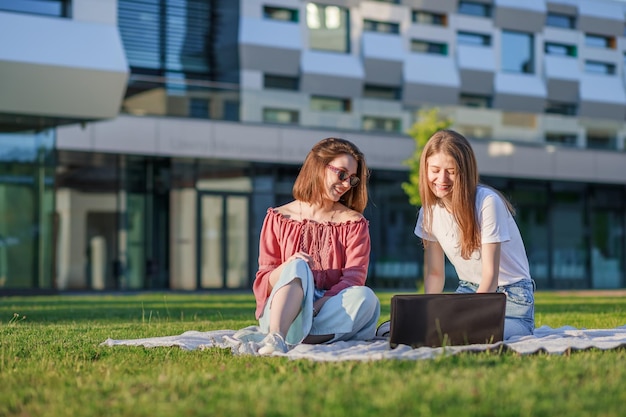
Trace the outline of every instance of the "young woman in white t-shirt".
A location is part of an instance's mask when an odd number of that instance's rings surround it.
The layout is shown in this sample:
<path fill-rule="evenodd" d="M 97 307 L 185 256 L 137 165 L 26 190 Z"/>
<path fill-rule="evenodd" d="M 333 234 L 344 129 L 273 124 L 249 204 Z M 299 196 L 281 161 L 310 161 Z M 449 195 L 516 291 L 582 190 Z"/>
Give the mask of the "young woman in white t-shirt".
<path fill-rule="evenodd" d="M 530 277 L 528 260 L 520 233 L 513 217 L 514 208 L 498 191 L 479 183 L 479 175 L 474 152 L 466 138 L 453 130 L 442 130 L 435 133 L 426 144 L 420 159 L 420 194 L 422 203 L 414 233 L 424 241 L 425 283 L 425 293 L 438 293 L 443 291 L 445 278 L 444 268 L 446 255 L 455 268 L 459 279 L 458 293 L 479 292 L 503 292 L 507 295 L 504 339 L 532 334 L 534 330 L 534 282 Z"/>

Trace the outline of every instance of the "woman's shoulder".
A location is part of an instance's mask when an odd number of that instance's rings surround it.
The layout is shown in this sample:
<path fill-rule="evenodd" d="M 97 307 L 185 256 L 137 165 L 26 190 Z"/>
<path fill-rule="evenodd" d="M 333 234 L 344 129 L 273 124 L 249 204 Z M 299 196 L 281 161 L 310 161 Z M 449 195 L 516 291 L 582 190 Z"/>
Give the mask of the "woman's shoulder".
<path fill-rule="evenodd" d="M 308 223 L 316 223 L 314 222 L 309 222 L 302 219 L 301 207 L 297 200 L 295 200 L 281 206 L 275 207 L 269 207 L 267 215 L 273 218 L 274 221 L 284 221 L 300 223 L 304 221 Z M 359 212 L 340 203 L 336 205 L 336 214 L 334 214 L 329 224 L 342 225 L 352 225 L 363 222 L 367 223 L 366 218 Z M 327 223 L 319 223 L 321 226 Z"/>
<path fill-rule="evenodd" d="M 338 204 L 338 212 L 336 217 L 334 220 L 338 223 L 356 223 L 362 221 L 367 221 L 363 215 L 363 214 L 346 206 L 342 204 Z"/>
<path fill-rule="evenodd" d="M 267 211 L 272 211 L 272 212 L 281 216 L 288 219 L 292 219 L 296 218 L 299 214 L 299 208 L 295 200 L 280 206 L 273 208 L 271 208 Z"/>
<path fill-rule="evenodd" d="M 501 199 L 501 197 L 499 193 L 493 188 L 489 186 L 482 184 L 481 184 L 477 187 L 476 196 L 476 200 L 477 202 L 481 202 L 488 198 L 492 198 Z"/>
<path fill-rule="evenodd" d="M 476 194 L 479 195 L 484 196 L 492 194 L 496 193 L 495 192 L 495 190 L 490 186 L 481 183 L 477 186 L 476 190 Z"/>
<path fill-rule="evenodd" d="M 505 196 L 495 189 L 489 186 L 483 185 L 479 185 L 476 195 L 476 203 L 477 211 L 489 207 L 508 207 L 509 204 Z"/>

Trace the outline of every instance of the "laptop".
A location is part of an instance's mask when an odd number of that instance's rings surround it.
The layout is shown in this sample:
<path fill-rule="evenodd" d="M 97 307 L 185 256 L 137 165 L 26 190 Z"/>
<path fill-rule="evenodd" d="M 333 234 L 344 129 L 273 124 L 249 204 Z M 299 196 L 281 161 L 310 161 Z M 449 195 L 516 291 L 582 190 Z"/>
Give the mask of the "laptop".
<path fill-rule="evenodd" d="M 502 293 L 473 293 L 469 294 L 449 293 L 440 294 L 404 294 L 394 295 L 391 299 L 390 329 L 389 342 L 392 349 L 401 344 L 410 346 L 414 348 L 423 347 L 434 347 L 475 344 L 491 344 L 503 341 L 506 299 L 506 295 Z"/>

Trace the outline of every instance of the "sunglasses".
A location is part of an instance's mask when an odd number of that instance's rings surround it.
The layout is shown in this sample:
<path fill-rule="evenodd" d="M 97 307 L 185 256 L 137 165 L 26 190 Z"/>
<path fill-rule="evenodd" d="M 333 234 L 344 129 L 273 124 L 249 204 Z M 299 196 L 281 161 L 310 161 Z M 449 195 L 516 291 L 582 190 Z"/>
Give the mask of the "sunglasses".
<path fill-rule="evenodd" d="M 327 168 L 337 174 L 338 178 L 341 182 L 346 182 L 344 181 L 349 180 L 350 187 L 354 187 L 358 185 L 360 181 L 360 178 L 355 175 L 357 174 L 349 175 L 345 170 L 335 167 L 331 165 L 327 165 Z"/>

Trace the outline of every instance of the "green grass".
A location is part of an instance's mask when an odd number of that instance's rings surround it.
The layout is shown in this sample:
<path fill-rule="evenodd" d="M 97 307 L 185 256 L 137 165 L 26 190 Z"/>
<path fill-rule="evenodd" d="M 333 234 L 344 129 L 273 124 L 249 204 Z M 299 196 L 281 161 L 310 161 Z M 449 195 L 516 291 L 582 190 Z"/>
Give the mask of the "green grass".
<path fill-rule="evenodd" d="M 107 338 L 122 339 L 174 335 L 189 330 L 237 329 L 256 323 L 253 316 L 254 300 L 251 294 L 143 294 L 131 295 L 16 297 L 0 298 L 0 416 L 168 416 L 386 416 L 622 416 L 626 398 L 626 350 L 574 352 L 568 355 L 546 355 L 519 356 L 513 353 L 469 353 L 430 360 L 320 363 L 282 358 L 235 356 L 223 349 L 184 351 L 178 348 L 102 347 L 98 345 Z M 596 296 L 538 292 L 536 309 L 537 325 L 607 328 L 626 324 L 626 297 L 615 295 Z M 391 292 L 381 292 L 382 320 L 388 317 Z"/>

